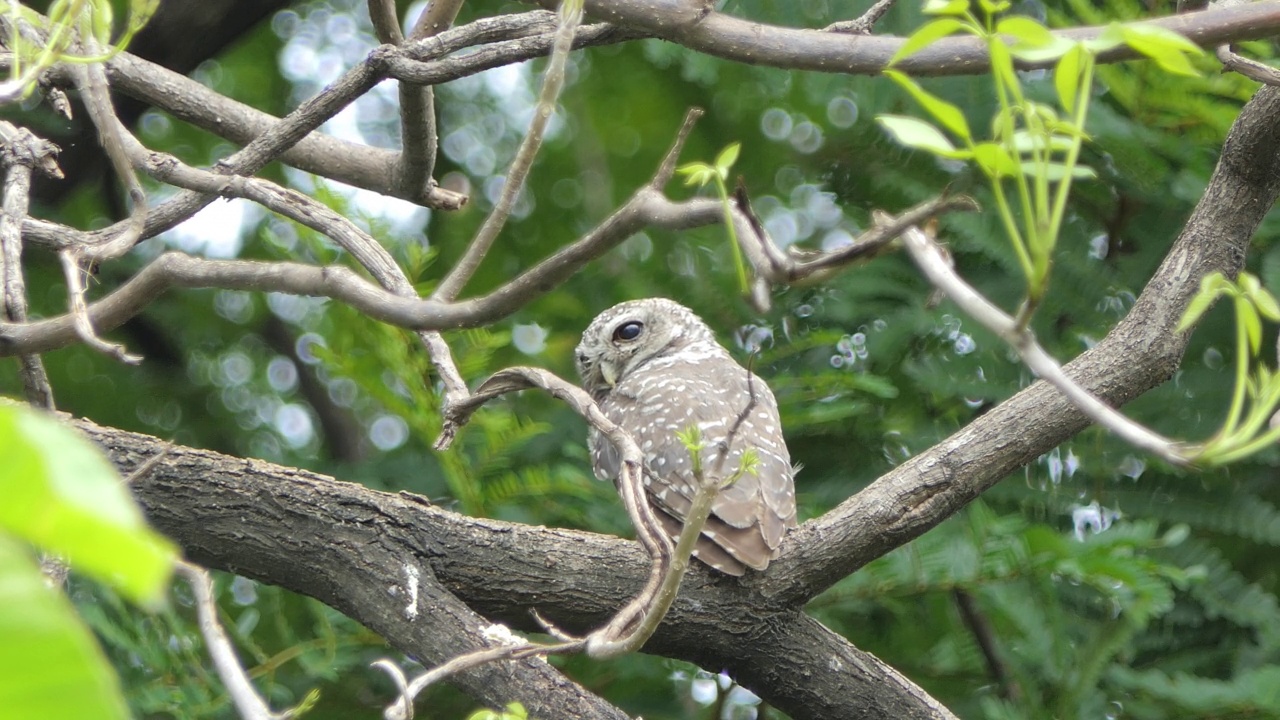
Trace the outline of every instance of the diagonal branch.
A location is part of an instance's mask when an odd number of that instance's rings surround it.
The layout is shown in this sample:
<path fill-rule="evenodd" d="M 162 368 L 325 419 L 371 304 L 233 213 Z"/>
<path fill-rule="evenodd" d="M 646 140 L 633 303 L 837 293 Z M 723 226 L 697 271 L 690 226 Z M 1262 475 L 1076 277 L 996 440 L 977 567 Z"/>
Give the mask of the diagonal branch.
<path fill-rule="evenodd" d="M 466 517 L 441 509 L 411 494 L 380 493 L 309 472 L 177 446 L 132 488 L 155 526 L 181 543 L 195 561 L 262 579 L 317 598 L 369 626 L 402 651 L 430 663 L 442 662 L 469 645 L 454 645 L 453 610 L 441 605 L 432 623 L 404 614 L 406 566 L 422 573 L 417 607 L 433 607 L 437 578 L 482 613 L 526 629 L 540 630 L 530 619 L 531 608 L 575 632 L 600 627 L 642 587 L 648 564 L 636 543 L 605 536 Z M 728 580 L 696 566 L 691 569 L 667 618 L 645 647 L 645 652 L 684 659 L 706 667 L 727 668 L 743 683 L 798 720 L 825 718 L 949 719 L 954 717 L 906 678 L 800 612 L 771 604 L 768 573 L 744 582 Z M 528 661 L 478 668 L 481 678 L 457 677 L 464 690 L 476 694 L 476 680 L 499 679 L 500 685 L 478 689 L 494 707 L 516 697 L 537 717 L 599 717 L 565 710 L 541 711 L 566 689 L 542 697 L 544 685 L 502 696 L 514 686 L 506 673 L 540 665 Z M 166 445 L 158 439 L 78 421 L 76 425 L 102 446 L 125 472 Z M 198 484 L 199 498 L 187 491 Z"/>
<path fill-rule="evenodd" d="M 590 0 L 586 5 L 589 14 L 628 29 L 648 33 L 687 48 L 732 61 L 795 70 L 868 75 L 881 73 L 905 40 L 897 37 L 857 35 L 774 26 L 717 12 L 700 3 L 661 4 L 658 11 L 649 0 Z M 1230 42 L 1271 37 L 1280 32 L 1280 2 L 1269 0 L 1142 21 L 1136 24 L 1154 26 L 1174 31 L 1203 47 L 1213 47 Z M 894 66 L 911 76 L 965 75 L 986 73 L 989 69 L 988 50 L 979 39 L 968 37 L 949 37 L 936 42 Z M 1083 27 L 1054 32 L 1071 40 L 1095 39 L 1107 29 L 1103 27 Z M 1125 45 L 1099 55 L 1099 63 L 1138 59 L 1143 56 Z M 1018 63 L 1021 69 L 1048 67 L 1047 63 Z M 541 4 L 549 4 L 552 0 L 536 0 Z"/>
<path fill-rule="evenodd" d="M 21 226 L 28 213 L 32 171 L 38 167 L 47 175 L 58 178 L 62 175 L 56 161 L 57 147 L 26 130 L 0 120 L 0 162 L 5 168 L 3 195 L 3 213 L 0 217 L 0 315 L 10 322 L 25 322 L 27 318 L 27 293 L 21 260 L 23 248 Z M 37 354 L 20 354 L 19 359 L 20 374 L 27 401 L 33 405 L 51 410 L 54 406 L 53 392 L 42 359 Z"/>
<path fill-rule="evenodd" d="M 499 199 L 463 255 L 451 269 L 432 295 L 433 299 L 448 301 L 456 298 L 474 274 L 504 226 L 528 176 L 550 119 L 554 113 L 565 78 L 568 55 L 577 29 L 582 17 L 582 0 L 561 0 L 559 20 L 550 61 L 546 70 L 538 100 L 529 127 L 505 176 Z"/>
<path fill-rule="evenodd" d="M 1106 428 L 1131 445 L 1175 465 L 1185 465 L 1188 457 L 1176 443 L 1127 418 L 1072 380 L 1036 340 L 1031 330 L 1001 310 L 964 281 L 955 272 L 941 247 L 917 227 L 909 227 L 904 234 L 906 248 L 925 276 L 967 314 L 1011 346 L 1030 370 L 1054 386 L 1091 420 Z"/>
<path fill-rule="evenodd" d="M 1088 426 L 1086 416 L 1046 382 L 1038 382 L 979 417 L 948 438 L 902 464 L 818 520 L 807 523 L 794 533 L 769 575 L 779 583 L 779 598 L 787 602 L 804 602 L 869 561 L 927 531 L 1007 475 Z M 1103 340 L 1063 369 L 1077 384 L 1113 406 L 1119 406 L 1166 380 L 1177 370 L 1189 335 L 1175 331 L 1182 314 L 1205 276 L 1218 271 L 1232 277 L 1240 270 L 1256 228 L 1280 196 L 1280 88 L 1264 85 L 1244 108 L 1229 133 L 1206 191 L 1165 259 L 1127 315 Z M 793 549 L 817 547 L 816 553 L 795 554 Z"/>

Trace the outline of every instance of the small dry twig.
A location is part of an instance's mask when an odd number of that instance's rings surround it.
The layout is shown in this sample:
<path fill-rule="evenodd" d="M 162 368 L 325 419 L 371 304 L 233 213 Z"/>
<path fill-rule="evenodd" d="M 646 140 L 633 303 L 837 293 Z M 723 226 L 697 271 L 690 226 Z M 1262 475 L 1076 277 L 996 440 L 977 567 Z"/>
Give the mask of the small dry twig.
<path fill-rule="evenodd" d="M 879 0 L 861 16 L 855 20 L 836 22 L 823 29 L 829 32 L 863 35 L 869 34 L 877 21 L 892 8 L 897 0 Z"/>
<path fill-rule="evenodd" d="M 1010 345 L 1031 370 L 1056 388 L 1090 419 L 1111 431 L 1130 444 L 1176 465 L 1185 465 L 1188 461 L 1178 444 L 1129 419 L 1097 398 L 1069 377 L 1058 363 L 1040 346 L 1029 328 L 1019 327 L 1015 319 L 998 308 L 964 281 L 954 270 L 946 255 L 936 242 L 917 227 L 911 227 L 902 235 L 906 248 L 925 276 L 971 317 Z"/>
<path fill-rule="evenodd" d="M 569 52 L 582 17 L 582 2 L 578 0 L 561 0 L 559 20 L 552 51 L 539 96 L 529 127 L 506 174 L 499 199 L 465 252 L 433 293 L 433 299 L 448 301 L 455 299 L 477 269 L 505 224 L 524 184 L 541 144 L 548 123 L 554 111 L 565 80 L 565 71 Z"/>
<path fill-rule="evenodd" d="M 242 720 L 285 720 L 291 713 L 274 714 L 251 683 L 218 619 L 211 577 L 202 567 L 180 560 L 175 569 L 187 580 L 195 597 L 198 623 L 214 666 Z"/>
<path fill-rule="evenodd" d="M 1233 71 L 1258 82 L 1268 85 L 1280 86 L 1280 71 L 1266 64 L 1243 56 L 1237 53 L 1231 45 L 1221 45 L 1216 48 L 1216 56 L 1223 64 L 1223 71 Z"/>
<path fill-rule="evenodd" d="M 78 254 L 70 249 L 59 251 L 59 256 L 63 270 L 75 331 L 80 341 L 94 349 L 127 364 L 136 365 L 142 361 L 142 357 L 128 353 L 123 345 L 106 341 L 97 336 L 84 297 L 86 290 L 84 278 L 87 273 Z"/>

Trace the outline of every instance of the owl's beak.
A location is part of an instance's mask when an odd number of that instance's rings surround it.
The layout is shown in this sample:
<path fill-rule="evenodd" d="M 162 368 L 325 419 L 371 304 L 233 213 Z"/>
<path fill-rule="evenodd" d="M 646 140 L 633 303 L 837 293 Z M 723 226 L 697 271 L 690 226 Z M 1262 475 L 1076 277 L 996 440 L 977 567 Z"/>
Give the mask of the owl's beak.
<path fill-rule="evenodd" d="M 615 386 L 618 375 L 618 369 L 615 364 L 607 360 L 602 359 L 599 363 L 599 368 L 600 374 L 607 386 L 611 388 Z"/>

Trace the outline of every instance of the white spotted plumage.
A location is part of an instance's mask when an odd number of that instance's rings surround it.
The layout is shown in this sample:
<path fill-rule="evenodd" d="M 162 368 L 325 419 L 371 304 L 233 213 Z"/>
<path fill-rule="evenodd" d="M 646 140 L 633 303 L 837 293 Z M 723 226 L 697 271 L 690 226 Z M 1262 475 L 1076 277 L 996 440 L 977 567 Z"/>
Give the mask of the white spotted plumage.
<path fill-rule="evenodd" d="M 660 521 L 673 539 L 678 535 L 697 483 L 690 451 L 677 435 L 695 425 L 701 432 L 704 448 L 701 459 L 704 481 L 717 481 L 738 475 L 736 482 L 720 491 L 693 554 L 703 562 L 725 573 L 741 576 L 747 567 L 762 571 L 776 555 L 786 530 L 796 524 L 793 471 L 781 430 L 776 402 L 765 382 L 737 363 L 701 319 L 690 310 L 670 300 L 654 298 L 623 303 L 601 313 L 584 332 L 575 357 L 583 383 L 610 419 L 630 432 L 645 455 L 645 492 Z M 589 442 L 594 470 L 602 479 L 616 479 L 619 459 L 615 447 L 593 430 Z M 753 472 L 738 473 L 744 451 L 751 449 L 757 458 Z"/>

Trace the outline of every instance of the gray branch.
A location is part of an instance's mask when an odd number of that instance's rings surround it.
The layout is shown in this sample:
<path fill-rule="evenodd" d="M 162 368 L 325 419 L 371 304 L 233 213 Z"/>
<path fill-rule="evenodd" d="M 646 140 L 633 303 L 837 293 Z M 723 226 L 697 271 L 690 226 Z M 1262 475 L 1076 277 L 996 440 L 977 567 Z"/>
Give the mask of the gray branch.
<path fill-rule="evenodd" d="M 529 614 L 534 610 L 566 630 L 584 633 L 601 626 L 644 585 L 651 563 L 637 544 L 609 536 L 471 518 L 444 510 L 415 495 L 382 493 L 302 470 L 168 444 L 155 438 L 76 421 L 76 425 L 103 448 L 124 473 L 167 447 L 167 454 L 131 486 L 154 526 L 181 544 L 189 558 L 207 566 L 227 569 L 315 597 L 365 624 L 403 652 L 435 665 L 476 646 L 458 627 L 460 617 L 480 623 L 503 622 L 527 631 L 542 631 Z M 644 651 L 730 671 L 740 681 L 795 718 L 902 719 L 950 719 L 954 717 L 903 676 L 797 610 L 771 601 L 769 574 L 735 582 L 695 564 L 685 578 L 680 595 Z M 451 681 L 493 707 L 518 699 L 537 717 L 614 717 L 587 704 L 576 687 L 553 674 L 542 661 L 527 660 L 476 667 Z M 419 578 L 417 607 L 431 614 L 408 615 L 408 572 Z M 455 595 L 489 621 L 449 599 Z M 586 710 L 566 710 L 573 701 Z"/>

